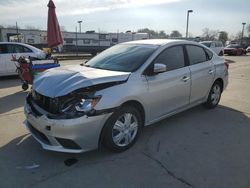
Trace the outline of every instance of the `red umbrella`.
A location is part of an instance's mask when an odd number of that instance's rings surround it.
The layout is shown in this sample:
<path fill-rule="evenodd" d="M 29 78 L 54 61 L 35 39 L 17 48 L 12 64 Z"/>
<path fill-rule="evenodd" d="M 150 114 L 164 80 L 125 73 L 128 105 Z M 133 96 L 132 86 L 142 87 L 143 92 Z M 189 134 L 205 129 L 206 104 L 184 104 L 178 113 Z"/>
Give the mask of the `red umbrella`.
<path fill-rule="evenodd" d="M 47 42 L 49 47 L 54 47 L 60 44 L 63 44 L 63 40 L 59 25 L 55 11 L 55 7 L 56 8 L 53 1 L 51 0 L 50 0 L 47 6 L 48 6 L 48 14 L 47 31 Z"/>

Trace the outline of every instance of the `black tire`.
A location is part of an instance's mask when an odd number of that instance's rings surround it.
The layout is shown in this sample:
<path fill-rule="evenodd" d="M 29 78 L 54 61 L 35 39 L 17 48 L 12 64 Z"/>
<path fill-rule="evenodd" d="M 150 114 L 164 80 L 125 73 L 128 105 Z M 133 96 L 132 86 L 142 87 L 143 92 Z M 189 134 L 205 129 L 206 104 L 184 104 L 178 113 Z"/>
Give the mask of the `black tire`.
<path fill-rule="evenodd" d="M 209 95 L 206 102 L 204 104 L 206 105 L 204 106 L 210 109 L 215 108 L 218 104 L 220 100 L 222 91 L 222 86 L 221 82 L 217 81 L 216 80 L 210 90 Z M 219 93 L 216 92 L 219 91 Z"/>
<path fill-rule="evenodd" d="M 131 106 L 123 106 L 109 118 L 105 124 L 104 139 L 104 143 L 107 148 L 113 151 L 117 152 L 121 152 L 126 150 L 130 148 L 136 141 L 141 131 L 142 125 L 142 118 L 140 113 L 135 107 Z M 129 122 L 132 122 L 132 118 L 134 120 L 132 124 L 131 125 L 136 122 L 137 122 L 137 129 L 136 133 L 132 131 L 131 131 L 132 133 L 129 133 L 130 132 L 125 133 L 125 130 L 121 131 L 117 129 L 119 127 L 120 130 L 120 126 L 115 125 L 119 119 L 123 123 L 122 118 L 127 114 L 132 114 L 131 121 Z M 121 136 L 122 134 L 123 139 L 117 139 L 120 140 L 119 143 L 115 143 L 114 139 L 116 138 L 114 137 L 118 137 L 118 131 Z M 126 134 L 130 134 L 130 138 L 133 139 L 126 146 L 125 141 L 127 138 Z M 124 140 L 124 144 L 122 147 L 123 142 Z M 124 117 L 124 121 L 125 123 L 125 119 Z M 131 135 L 133 133 L 132 137 Z"/>
<path fill-rule="evenodd" d="M 29 85 L 27 83 L 23 83 L 22 86 L 22 88 L 25 92 L 29 87 Z"/>

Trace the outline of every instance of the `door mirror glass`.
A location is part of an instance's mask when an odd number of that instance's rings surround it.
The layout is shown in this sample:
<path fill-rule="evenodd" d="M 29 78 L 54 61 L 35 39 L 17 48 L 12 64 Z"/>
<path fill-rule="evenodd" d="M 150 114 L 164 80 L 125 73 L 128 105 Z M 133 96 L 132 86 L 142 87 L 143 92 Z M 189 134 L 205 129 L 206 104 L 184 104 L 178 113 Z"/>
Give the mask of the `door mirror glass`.
<path fill-rule="evenodd" d="M 154 73 L 158 74 L 159 73 L 166 72 L 166 65 L 162 64 L 154 64 Z"/>

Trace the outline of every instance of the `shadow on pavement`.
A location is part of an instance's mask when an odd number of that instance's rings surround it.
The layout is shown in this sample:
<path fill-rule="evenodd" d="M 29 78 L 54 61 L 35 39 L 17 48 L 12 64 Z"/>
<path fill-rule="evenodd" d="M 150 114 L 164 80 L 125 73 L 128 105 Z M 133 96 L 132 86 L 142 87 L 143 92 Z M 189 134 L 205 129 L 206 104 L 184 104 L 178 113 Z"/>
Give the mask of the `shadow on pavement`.
<path fill-rule="evenodd" d="M 186 111 L 161 121 L 151 126 L 145 127 L 138 141 L 132 148 L 125 152 L 121 153 L 113 153 L 106 150 L 96 151 L 79 154 L 72 154 L 52 152 L 44 150 L 41 147 L 30 135 L 23 135 L 12 140 L 0 148 L 0 161 L 1 173 L 4 181 L 0 182 L 0 187 L 14 187 L 20 183 L 25 187 L 33 187 L 30 185 L 39 185 L 43 188 L 45 184 L 51 187 L 61 187 L 65 185 L 70 185 L 73 187 L 99 187 L 96 185 L 101 185 L 104 187 L 119 187 L 119 182 L 122 187 L 127 187 L 145 185 L 161 187 L 169 186 L 173 188 L 178 187 L 201 187 L 205 188 L 214 187 L 246 187 L 249 185 L 250 167 L 249 158 L 250 160 L 250 120 L 245 114 L 231 108 L 220 106 L 212 110 L 206 110 L 201 105 Z M 35 169 L 30 169 L 16 168 L 38 163 L 39 167 Z M 65 165 L 65 160 L 73 161 L 72 167 Z"/>
<path fill-rule="evenodd" d="M 25 98 L 28 92 L 29 91 L 20 91 L 15 93 L 14 93 L 0 98 L 0 114 L 8 112 L 16 108 L 23 107 L 25 102 Z"/>
<path fill-rule="evenodd" d="M 17 76 L 7 76 L 3 77 L 0 77 L 0 89 L 8 88 L 10 87 L 14 87 L 20 85 L 20 89 L 21 87 L 21 81 L 19 77 Z"/>

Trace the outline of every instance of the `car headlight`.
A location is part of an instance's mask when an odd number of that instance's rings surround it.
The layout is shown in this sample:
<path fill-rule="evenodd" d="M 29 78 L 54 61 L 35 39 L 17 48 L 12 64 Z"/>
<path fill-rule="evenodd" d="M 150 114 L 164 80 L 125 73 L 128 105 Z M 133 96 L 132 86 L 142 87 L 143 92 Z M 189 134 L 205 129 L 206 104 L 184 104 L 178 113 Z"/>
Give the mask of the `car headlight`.
<path fill-rule="evenodd" d="M 79 112 L 83 112 L 87 113 L 91 111 L 92 109 L 93 111 L 95 107 L 100 100 L 101 98 L 101 96 L 96 96 L 92 98 L 82 99 L 79 103 L 78 102 L 75 106 L 76 111 Z"/>

